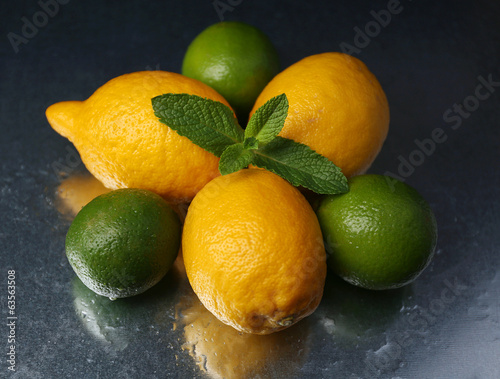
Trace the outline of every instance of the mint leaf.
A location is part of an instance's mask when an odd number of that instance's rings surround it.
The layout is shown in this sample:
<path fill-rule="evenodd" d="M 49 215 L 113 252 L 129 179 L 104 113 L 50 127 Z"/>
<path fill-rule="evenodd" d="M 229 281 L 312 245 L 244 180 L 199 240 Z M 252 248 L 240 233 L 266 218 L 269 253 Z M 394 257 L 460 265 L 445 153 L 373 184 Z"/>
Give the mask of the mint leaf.
<path fill-rule="evenodd" d="M 245 138 L 243 145 L 246 149 L 257 149 L 259 146 L 259 142 L 256 138 L 252 137 Z"/>
<path fill-rule="evenodd" d="M 307 146 L 298 142 L 277 136 L 283 127 L 288 111 L 288 101 L 285 94 L 274 97 L 258 109 L 249 121 L 246 131 L 242 130 L 230 108 L 219 102 L 193 95 L 172 93 L 154 97 L 152 101 L 154 113 L 162 123 L 166 124 L 180 135 L 188 138 L 194 143 L 219 157 L 219 171 L 224 175 L 240 170 L 252 164 L 276 173 L 296 186 L 302 186 L 320 194 L 333 194 L 346 192 L 349 190 L 346 178 L 338 167 L 325 157 L 317 153 Z"/>
<path fill-rule="evenodd" d="M 253 137 L 263 144 L 269 143 L 276 137 L 283 127 L 288 113 L 288 101 L 285 94 L 282 94 L 271 99 L 259 108 L 258 108 L 249 121 L 245 130 L 245 138 Z"/>
<path fill-rule="evenodd" d="M 185 94 L 174 94 L 171 93 L 158 96 L 152 99 L 152 103 L 155 116 L 162 122 L 182 136 L 189 138 L 192 142 L 219 157 L 227 147 L 243 141 L 244 137 L 244 132 L 238 124 L 231 109 L 225 105 L 219 102 L 193 95 Z"/>
<path fill-rule="evenodd" d="M 259 167 L 264 168 L 277 174 L 296 186 L 302 186 L 311 190 L 319 194 L 334 194 L 347 192 L 349 189 L 346 177 L 342 173 L 340 169 L 336 166 L 327 158 L 317 153 L 306 145 L 281 137 L 275 137 L 275 139 L 257 150 L 253 151 L 255 155 L 252 163 Z"/>
<path fill-rule="evenodd" d="M 219 166 L 219 170 L 222 175 L 226 175 L 240 170 L 246 167 L 251 164 L 254 157 L 254 155 L 252 151 L 245 148 L 245 147 L 242 143 L 238 143 L 227 147 L 222 154 L 220 158 Z"/>

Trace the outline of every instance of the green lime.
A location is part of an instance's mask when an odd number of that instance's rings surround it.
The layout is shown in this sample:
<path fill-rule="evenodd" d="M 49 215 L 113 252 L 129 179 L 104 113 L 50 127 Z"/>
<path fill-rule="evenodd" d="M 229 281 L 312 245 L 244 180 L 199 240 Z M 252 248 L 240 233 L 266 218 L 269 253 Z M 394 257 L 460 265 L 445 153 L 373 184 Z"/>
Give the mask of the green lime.
<path fill-rule="evenodd" d="M 246 120 L 257 97 L 265 86 L 279 71 L 280 67 L 278 54 L 272 43 L 262 31 L 250 25 L 240 22 L 220 22 L 205 29 L 192 41 L 188 48 L 183 61 L 182 70 L 183 75 L 199 80 L 215 89 L 230 103 L 240 120 Z"/>
<path fill-rule="evenodd" d="M 429 205 L 416 190 L 406 184 L 391 178 L 379 175 L 362 175 L 349 179 L 349 193 L 327 196 L 321 201 L 317 213 L 329 255 L 328 264 L 333 271 L 349 283 L 368 289 L 388 289 L 401 287 L 416 279 L 427 266 L 432 258 L 437 240 L 437 229 L 435 217 Z"/>
<path fill-rule="evenodd" d="M 177 256 L 180 246 L 181 224 L 177 215 L 163 198 L 149 191 L 138 189 L 120 189 L 98 196 L 84 207 L 77 215 L 70 227 L 66 237 L 66 255 L 76 274 L 87 287 L 98 294 L 112 299 L 133 296 L 143 292 L 155 285 L 168 272 Z"/>

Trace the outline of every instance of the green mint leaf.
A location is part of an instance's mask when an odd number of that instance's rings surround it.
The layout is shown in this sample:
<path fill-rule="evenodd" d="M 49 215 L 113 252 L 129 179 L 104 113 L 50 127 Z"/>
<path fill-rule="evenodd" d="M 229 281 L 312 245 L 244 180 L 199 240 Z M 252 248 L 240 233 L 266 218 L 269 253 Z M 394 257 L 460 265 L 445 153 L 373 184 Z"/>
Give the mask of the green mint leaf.
<path fill-rule="evenodd" d="M 256 138 L 252 137 L 248 137 L 247 139 L 246 137 L 243 143 L 243 144 L 246 149 L 257 149 L 259 146 L 259 142 Z"/>
<path fill-rule="evenodd" d="M 242 143 L 238 143 L 227 147 L 222 154 L 220 158 L 219 166 L 219 170 L 222 175 L 226 175 L 240 170 L 246 167 L 251 164 L 254 157 L 254 155 L 252 151 L 245 148 Z"/>
<path fill-rule="evenodd" d="M 249 121 L 245 130 L 245 138 L 253 137 L 263 144 L 269 143 L 276 137 L 283 127 L 288 113 L 288 100 L 284 93 L 269 100 L 254 113 Z"/>
<path fill-rule="evenodd" d="M 185 94 L 175 94 L 169 93 L 152 98 L 152 103 L 155 116 L 162 122 L 182 136 L 189 138 L 192 142 L 219 157 L 227 147 L 243 141 L 244 137 L 244 132 L 238 124 L 236 119 L 231 109 L 225 105 L 219 102 L 193 95 Z"/>
<path fill-rule="evenodd" d="M 259 167 L 264 168 L 277 174 L 296 186 L 302 186 L 311 190 L 319 194 L 334 194 L 347 192 L 349 189 L 346 177 L 342 173 L 340 169 L 336 166 L 327 158 L 317 153 L 306 145 L 281 137 L 277 137 L 266 145 L 258 149 L 253 151 L 255 155 L 252 163 Z"/>

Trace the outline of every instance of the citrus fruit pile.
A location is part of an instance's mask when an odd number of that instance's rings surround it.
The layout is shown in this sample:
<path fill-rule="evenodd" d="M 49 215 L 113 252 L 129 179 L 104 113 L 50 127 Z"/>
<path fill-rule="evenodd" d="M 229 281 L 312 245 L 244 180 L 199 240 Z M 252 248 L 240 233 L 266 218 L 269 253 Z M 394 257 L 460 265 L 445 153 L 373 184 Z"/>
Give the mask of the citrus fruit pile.
<path fill-rule="evenodd" d="M 204 306 L 221 321 L 244 333 L 267 334 L 285 329 L 314 312 L 322 298 L 328 268 L 353 285 L 380 290 L 400 287 L 413 281 L 431 261 L 437 238 L 436 220 L 428 204 L 413 188 L 392 178 L 365 174 L 381 149 L 388 132 L 390 113 L 387 99 L 378 80 L 359 59 L 340 53 L 330 52 L 309 56 L 279 72 L 278 53 L 266 35 L 255 27 L 239 22 L 221 22 L 206 29 L 189 45 L 182 66 L 182 74 L 160 71 L 144 71 L 122 75 L 106 83 L 85 101 L 65 101 L 50 106 L 45 113 L 52 128 L 73 142 L 88 170 L 110 190 L 83 207 L 71 225 L 66 238 L 66 251 L 70 264 L 84 284 L 98 294 L 112 298 L 133 296 L 149 289 L 167 273 L 181 248 L 188 281 Z M 172 206 L 180 203 L 190 204 L 183 226 Z M 303 193 L 307 189 L 321 195 L 315 212 Z"/>

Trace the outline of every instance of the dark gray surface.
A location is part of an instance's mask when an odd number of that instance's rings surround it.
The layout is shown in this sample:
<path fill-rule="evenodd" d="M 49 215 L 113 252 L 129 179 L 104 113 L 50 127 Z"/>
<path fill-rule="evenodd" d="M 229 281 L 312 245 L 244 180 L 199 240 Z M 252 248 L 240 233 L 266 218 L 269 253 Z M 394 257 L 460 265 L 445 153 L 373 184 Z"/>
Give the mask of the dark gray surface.
<path fill-rule="evenodd" d="M 342 5 L 327 2 L 218 1 L 234 8 L 223 13 L 226 20 L 244 20 L 264 30 L 279 49 L 283 68 L 310 54 L 339 50 L 343 42 L 361 48 L 355 55 L 364 61 L 381 82 L 391 105 L 391 127 L 385 146 L 369 172 L 400 174 L 427 199 L 435 211 L 440 232 L 435 260 L 415 283 L 399 291 L 376 293 L 359 290 L 329 276 L 323 301 L 316 313 L 298 325 L 299 330 L 276 343 L 284 352 L 261 372 L 259 377 L 426 378 L 500 378 L 500 236 L 499 166 L 500 154 L 499 107 L 500 5 L 497 1 L 433 2 L 402 0 L 387 26 L 371 30 L 373 37 L 365 46 L 355 42 L 356 28 L 374 27 L 372 12 L 387 8 L 388 2 L 352 2 Z M 185 48 L 200 30 L 220 20 L 212 1 L 63 1 L 55 15 L 43 18 L 38 1 L 4 1 L 1 8 L 0 77 L 1 100 L 0 125 L 0 242 L 1 352 L 0 377 L 27 378 L 115 378 L 208 377 L 184 348 L 182 328 L 172 329 L 176 304 L 182 296 L 181 285 L 171 274 L 156 290 L 135 299 L 108 305 L 80 287 L 64 255 L 64 239 L 70 220 L 59 213 L 54 205 L 56 189 L 62 179 L 53 169 L 53 162 L 66 163 L 70 176 L 86 170 L 68 153 L 72 145 L 50 128 L 43 113 L 55 101 L 84 99 L 108 80 L 123 73 L 156 68 L 179 72 Z M 8 372 L 7 270 L 16 272 L 16 373 Z M 15 51 L 7 36 L 10 32 L 22 36 L 23 16 L 30 20 L 37 14 L 40 27 Z M 446 137 L 425 155 L 417 152 L 418 143 L 439 133 L 440 127 Z M 464 102 L 469 111 L 461 116 L 445 112 Z M 399 167 L 402 158 L 418 164 L 412 169 Z M 477 86 L 489 78 L 497 83 L 488 90 Z"/>

